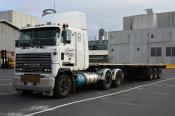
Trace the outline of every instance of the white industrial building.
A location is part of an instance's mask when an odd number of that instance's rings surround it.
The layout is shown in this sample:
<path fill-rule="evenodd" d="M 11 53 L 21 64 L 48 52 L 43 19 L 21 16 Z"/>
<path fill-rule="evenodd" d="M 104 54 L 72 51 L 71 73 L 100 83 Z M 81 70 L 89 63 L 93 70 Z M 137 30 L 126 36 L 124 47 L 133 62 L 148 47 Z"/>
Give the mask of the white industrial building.
<path fill-rule="evenodd" d="M 25 27 L 27 24 L 34 25 L 36 25 L 38 22 L 38 18 L 34 16 L 29 15 L 22 13 L 11 10 L 7 11 L 0 11 L 0 20 L 4 20 L 10 23 L 19 28 Z"/>
<path fill-rule="evenodd" d="M 159 63 L 168 64 L 175 64 L 175 12 L 157 13 L 153 13 L 152 9 L 148 9 L 146 14 L 133 16 L 125 17 L 123 19 L 123 31 L 114 31 L 108 32 L 109 48 L 109 59 L 111 63 L 127 63 L 131 64 L 136 63 L 150 63 L 155 64 Z"/>
<path fill-rule="evenodd" d="M 33 16 L 28 15 L 21 13 L 10 10 L 8 11 L 0 11 L 0 51 L 2 50 L 6 50 L 7 52 L 7 56 L 8 58 L 12 58 L 14 57 L 15 41 L 15 40 L 19 39 L 20 33 L 19 29 L 27 25 L 28 24 L 32 25 L 36 25 L 38 21 L 38 18 Z M 1 63 L 1 51 L 0 53 L 0 65 Z"/>
<path fill-rule="evenodd" d="M 6 50 L 12 52 L 14 52 L 15 42 L 19 37 L 20 33 L 19 29 L 27 25 L 28 24 L 32 25 L 36 25 L 38 21 L 38 18 L 36 17 L 21 13 L 10 10 L 8 11 L 0 11 L 0 51 L 2 50 Z"/>

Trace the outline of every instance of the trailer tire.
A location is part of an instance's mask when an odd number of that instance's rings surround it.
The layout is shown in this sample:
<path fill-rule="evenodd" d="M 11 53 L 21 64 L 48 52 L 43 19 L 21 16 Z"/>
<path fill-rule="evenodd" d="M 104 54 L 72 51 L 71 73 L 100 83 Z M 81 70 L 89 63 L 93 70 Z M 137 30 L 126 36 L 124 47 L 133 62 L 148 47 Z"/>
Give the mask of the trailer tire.
<path fill-rule="evenodd" d="M 158 79 L 158 70 L 156 69 L 154 69 L 154 79 Z"/>
<path fill-rule="evenodd" d="M 115 79 L 112 83 L 112 86 L 116 88 L 117 87 L 118 87 L 122 84 L 123 80 L 122 74 L 123 75 L 121 71 L 120 71 L 118 72 L 117 73 Z"/>
<path fill-rule="evenodd" d="M 55 84 L 53 92 L 53 96 L 57 98 L 58 97 L 66 97 L 70 94 L 72 85 L 71 79 L 68 75 L 64 74 L 61 74 L 58 78 L 55 79 Z"/>
<path fill-rule="evenodd" d="M 101 82 L 101 89 L 105 90 L 110 88 L 112 83 L 112 75 L 110 71 L 108 70 L 105 75 L 104 81 L 103 79 Z"/>
<path fill-rule="evenodd" d="M 157 74 L 158 77 L 156 78 L 159 79 L 162 77 L 162 69 L 158 69 L 157 72 L 158 76 Z"/>
<path fill-rule="evenodd" d="M 148 72 L 146 76 L 146 80 L 149 81 L 154 79 L 154 72 L 151 68 L 149 71 L 148 69 Z"/>

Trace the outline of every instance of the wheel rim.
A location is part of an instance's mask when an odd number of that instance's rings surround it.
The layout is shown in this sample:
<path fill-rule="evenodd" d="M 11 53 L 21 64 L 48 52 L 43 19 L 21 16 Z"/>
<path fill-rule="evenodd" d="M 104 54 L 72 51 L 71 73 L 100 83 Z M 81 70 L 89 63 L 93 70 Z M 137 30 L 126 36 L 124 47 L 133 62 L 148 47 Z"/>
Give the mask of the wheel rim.
<path fill-rule="evenodd" d="M 154 79 L 153 78 L 153 74 L 151 72 L 150 76 L 150 80 Z"/>
<path fill-rule="evenodd" d="M 117 80 L 117 85 L 120 85 L 121 83 L 121 81 L 120 76 Z"/>
<path fill-rule="evenodd" d="M 105 83 L 106 81 L 106 85 L 109 85 L 111 82 L 111 77 L 109 76 L 107 76 L 106 79 Z"/>
<path fill-rule="evenodd" d="M 65 95 L 69 92 L 71 87 L 71 83 L 69 79 L 64 78 L 64 79 L 61 80 L 59 86 L 59 90 L 61 95 Z"/>
<path fill-rule="evenodd" d="M 154 77 L 156 80 L 158 77 L 158 75 L 156 71 Z"/>
<path fill-rule="evenodd" d="M 117 77 L 117 85 L 120 85 L 121 83 L 121 74 L 119 73 Z"/>

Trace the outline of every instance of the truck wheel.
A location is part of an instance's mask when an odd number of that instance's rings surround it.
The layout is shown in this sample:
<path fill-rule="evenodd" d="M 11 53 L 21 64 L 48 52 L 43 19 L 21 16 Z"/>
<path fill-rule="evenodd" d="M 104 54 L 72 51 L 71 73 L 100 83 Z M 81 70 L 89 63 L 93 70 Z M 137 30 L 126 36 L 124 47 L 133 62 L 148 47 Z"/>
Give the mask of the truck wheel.
<path fill-rule="evenodd" d="M 160 79 L 162 75 L 162 69 L 158 69 L 157 72 L 157 79 Z"/>
<path fill-rule="evenodd" d="M 56 97 L 65 97 L 69 95 L 71 90 L 71 86 L 72 84 L 71 80 L 69 76 L 65 74 L 60 75 L 58 78 L 55 79 L 55 86 L 53 92 L 53 96 Z"/>
<path fill-rule="evenodd" d="M 154 79 L 154 71 L 150 69 L 148 72 L 147 77 L 148 82 L 149 81 Z"/>
<path fill-rule="evenodd" d="M 123 81 L 122 74 L 123 73 L 119 71 L 116 75 L 115 79 L 112 84 L 113 87 L 117 87 L 121 85 Z"/>
<path fill-rule="evenodd" d="M 154 79 L 158 79 L 158 73 L 157 69 L 154 69 Z"/>
<path fill-rule="evenodd" d="M 108 70 L 105 75 L 105 79 L 103 80 L 102 81 L 102 87 L 100 87 L 104 90 L 109 89 L 111 87 L 112 81 L 112 76 L 110 71 Z"/>

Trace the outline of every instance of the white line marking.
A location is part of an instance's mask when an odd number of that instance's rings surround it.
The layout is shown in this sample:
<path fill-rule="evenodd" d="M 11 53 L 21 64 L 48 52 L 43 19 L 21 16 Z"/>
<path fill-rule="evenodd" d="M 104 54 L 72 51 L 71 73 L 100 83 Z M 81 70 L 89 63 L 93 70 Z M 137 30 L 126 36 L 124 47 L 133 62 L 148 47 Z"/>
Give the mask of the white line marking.
<path fill-rule="evenodd" d="M 71 105 L 84 102 L 93 100 L 102 98 L 114 95 L 120 94 L 126 92 L 127 92 L 140 88 L 149 86 L 164 82 L 175 79 L 173 78 L 169 79 L 163 80 L 149 84 L 139 86 L 128 89 L 122 91 L 116 92 L 109 94 L 104 95 L 90 98 L 85 99 L 72 102 L 64 104 L 50 108 L 49 108 L 45 110 L 43 110 L 36 112 L 24 115 L 25 116 L 32 116 L 37 114 L 41 114 L 41 113 L 50 111 L 60 108 Z"/>
<path fill-rule="evenodd" d="M 13 79 L 0 79 L 0 81 L 11 81 Z"/>
<path fill-rule="evenodd" d="M 0 86 L 3 86 L 12 85 L 12 83 L 9 83 L 5 84 L 0 84 Z"/>
<path fill-rule="evenodd" d="M 16 93 L 17 92 L 13 92 L 9 93 L 0 93 L 0 95 L 7 95 Z"/>
<path fill-rule="evenodd" d="M 12 75 L 0 75 L 0 77 L 10 77 L 8 78 L 13 77 L 15 76 Z"/>

